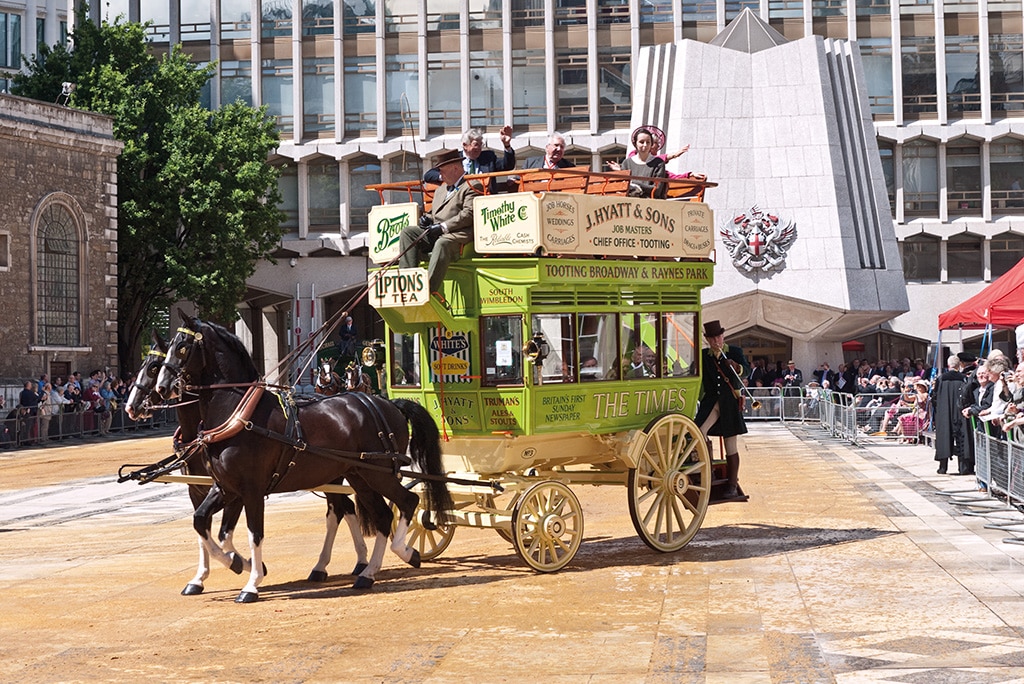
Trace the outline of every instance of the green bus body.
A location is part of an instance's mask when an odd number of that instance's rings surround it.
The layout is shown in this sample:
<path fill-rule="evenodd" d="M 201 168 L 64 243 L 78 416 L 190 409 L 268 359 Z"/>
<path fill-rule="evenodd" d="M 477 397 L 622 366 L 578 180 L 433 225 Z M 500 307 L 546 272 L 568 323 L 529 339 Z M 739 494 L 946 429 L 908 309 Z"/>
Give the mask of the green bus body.
<path fill-rule="evenodd" d="M 435 298 L 422 305 L 377 309 L 388 325 L 388 397 L 414 400 L 428 408 L 448 437 L 493 442 L 496 436 L 508 438 L 578 435 L 600 437 L 644 428 L 652 419 L 667 412 L 694 416 L 700 388 L 700 292 L 712 284 L 713 263 L 706 261 L 647 261 L 536 257 L 464 256 L 450 267 L 445 284 L 446 306 Z M 521 358 L 538 322 L 549 345 L 561 352 L 553 372 Z M 628 377 L 626 346 L 633 344 L 635 357 L 659 351 L 656 377 Z M 622 444 L 597 438 L 587 449 L 591 460 L 603 460 L 593 449 L 606 449 L 612 461 Z M 529 460 L 529 455 L 497 456 L 485 472 L 499 472 L 508 465 Z M 601 347 L 606 363 L 600 368 L 587 368 L 583 356 Z M 603 323 L 604 333 L 582 331 L 584 326 Z M 399 359 L 418 363 L 416 368 L 400 368 Z M 610 346 L 620 364 L 608 363 Z"/>

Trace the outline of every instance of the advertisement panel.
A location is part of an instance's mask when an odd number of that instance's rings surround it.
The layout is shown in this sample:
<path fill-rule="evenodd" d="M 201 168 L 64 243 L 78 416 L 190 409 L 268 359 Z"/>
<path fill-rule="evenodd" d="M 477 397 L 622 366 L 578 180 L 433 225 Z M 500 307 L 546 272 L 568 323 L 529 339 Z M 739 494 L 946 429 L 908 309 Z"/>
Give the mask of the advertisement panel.
<path fill-rule="evenodd" d="M 518 193 L 480 197 L 474 203 L 475 250 L 482 254 L 533 254 L 539 246 L 546 254 L 570 254 L 576 256 L 609 256 L 707 259 L 714 247 L 714 213 L 705 203 L 653 200 L 615 195 L 596 195 L 552 192 L 548 193 Z"/>
<path fill-rule="evenodd" d="M 399 237 L 403 228 L 416 222 L 419 217 L 419 205 L 414 202 L 378 205 L 371 208 L 368 217 L 368 241 L 371 261 L 376 264 L 383 264 L 397 259 L 399 255 Z"/>

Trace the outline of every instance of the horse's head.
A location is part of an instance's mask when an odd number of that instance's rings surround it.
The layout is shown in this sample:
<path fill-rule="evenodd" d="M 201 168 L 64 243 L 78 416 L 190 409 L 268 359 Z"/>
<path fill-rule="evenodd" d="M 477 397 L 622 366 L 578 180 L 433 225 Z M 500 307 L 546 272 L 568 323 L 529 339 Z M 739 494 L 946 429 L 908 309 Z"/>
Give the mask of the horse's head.
<path fill-rule="evenodd" d="M 167 355 L 168 342 L 154 330 L 150 351 L 144 359 L 141 367 L 136 374 L 126 401 L 125 410 L 130 419 L 135 420 L 148 419 L 151 415 L 152 401 L 160 401 L 159 396 L 155 391 L 156 381 Z"/>
<path fill-rule="evenodd" d="M 168 345 L 168 353 L 156 380 L 155 389 L 159 396 L 166 401 L 181 395 L 181 384 L 191 384 L 194 378 L 199 378 L 205 367 L 204 323 L 197 318 L 183 317 L 183 325 L 178 328 Z"/>
<path fill-rule="evenodd" d="M 157 379 L 156 390 L 162 398 L 167 399 L 176 396 L 188 386 L 200 386 L 221 383 L 253 383 L 259 378 L 251 357 L 239 338 L 222 326 L 196 318 L 183 316 L 184 322 L 170 342 L 168 356 Z"/>

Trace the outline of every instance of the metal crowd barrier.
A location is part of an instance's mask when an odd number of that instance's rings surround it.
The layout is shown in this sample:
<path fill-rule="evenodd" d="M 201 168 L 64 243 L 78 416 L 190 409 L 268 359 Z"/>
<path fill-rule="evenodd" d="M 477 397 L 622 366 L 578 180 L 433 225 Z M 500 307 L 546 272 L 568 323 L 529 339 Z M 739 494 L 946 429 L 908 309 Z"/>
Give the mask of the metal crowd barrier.
<path fill-rule="evenodd" d="M 780 421 L 804 421 L 817 419 L 822 396 L 817 392 L 809 392 L 806 388 L 800 387 L 783 388 L 779 387 L 744 387 L 742 391 L 745 397 L 744 420 Z"/>
<path fill-rule="evenodd" d="M 1024 437 L 1020 429 L 1012 431 L 1005 439 L 1000 439 L 980 431 L 975 431 L 975 470 L 977 479 L 986 485 L 990 495 L 999 495 L 1006 498 L 1011 505 L 1024 505 Z"/>
<path fill-rule="evenodd" d="M 901 435 L 897 430 L 901 417 L 912 411 L 911 407 L 891 404 L 895 398 L 892 394 L 873 394 L 863 393 L 855 395 L 836 391 L 824 390 L 817 405 L 818 416 L 821 427 L 835 437 L 847 440 L 857 444 L 886 439 L 891 440 L 903 437 L 916 443 L 921 437 L 921 433 L 928 429 L 927 425 L 914 435 Z"/>
<path fill-rule="evenodd" d="M 109 412 L 109 417 L 89 411 L 81 412 L 63 412 L 49 417 L 25 414 L 20 408 L 8 409 L 0 420 L 0 448 L 24 448 L 43 445 L 64 440 L 101 436 L 105 434 L 118 435 L 162 429 L 173 429 L 177 424 L 176 411 L 171 408 L 156 410 L 151 418 L 139 421 L 132 421 L 121 407 Z M 109 420 L 109 425 L 104 421 Z"/>

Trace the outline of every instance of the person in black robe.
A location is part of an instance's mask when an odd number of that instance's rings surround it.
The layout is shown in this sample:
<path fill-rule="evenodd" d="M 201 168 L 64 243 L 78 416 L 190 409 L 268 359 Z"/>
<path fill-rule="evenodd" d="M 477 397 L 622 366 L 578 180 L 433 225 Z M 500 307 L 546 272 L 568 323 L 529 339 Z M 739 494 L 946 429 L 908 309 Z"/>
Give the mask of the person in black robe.
<path fill-rule="evenodd" d="M 741 407 L 742 375 L 748 368 L 742 349 L 724 344 L 724 329 L 717 320 L 704 323 L 704 335 L 709 347 L 702 349 L 702 392 L 695 420 L 705 438 L 710 435 L 724 437 L 727 482 L 718 499 L 747 499 L 738 483 L 739 459 L 737 436 L 748 433 Z"/>
<path fill-rule="evenodd" d="M 978 365 L 976 356 L 962 351 L 958 356 L 963 364 L 961 371 L 965 378 L 961 396 L 961 409 L 968 409 L 974 402 L 974 394 L 979 385 L 977 377 Z M 973 424 L 969 417 L 965 416 L 961 422 L 961 436 L 963 448 L 962 456 L 958 460 L 958 475 L 968 475 L 974 473 L 974 443 Z"/>
<path fill-rule="evenodd" d="M 934 398 L 935 460 L 939 463 L 937 473 L 942 474 L 947 473 L 949 459 L 955 457 L 961 462 L 964 454 L 964 436 L 961 397 L 966 378 L 961 371 L 962 363 L 958 356 L 952 354 L 947 361 L 947 370 L 937 377 L 933 390 Z"/>

